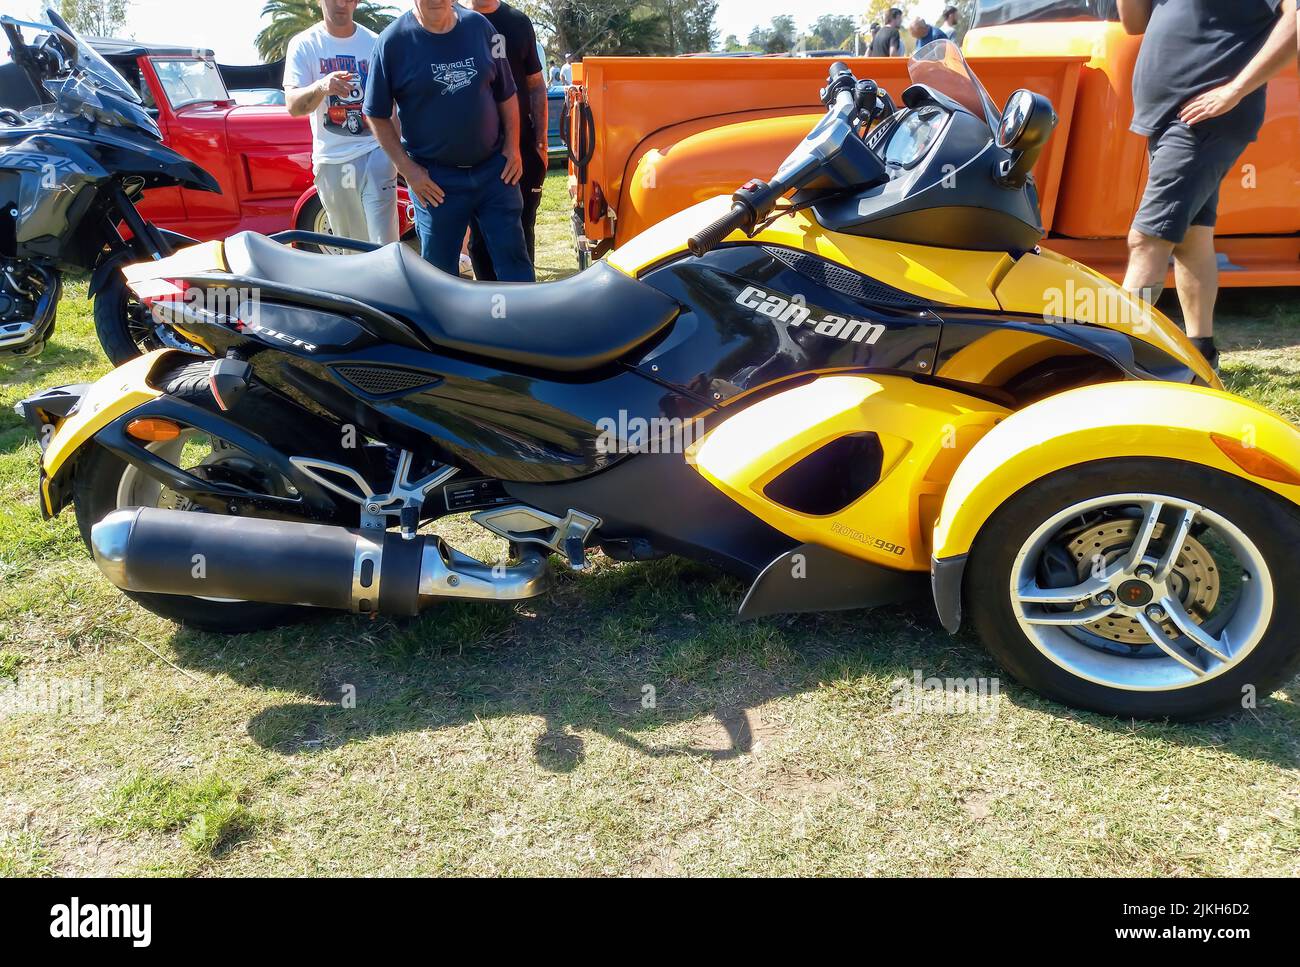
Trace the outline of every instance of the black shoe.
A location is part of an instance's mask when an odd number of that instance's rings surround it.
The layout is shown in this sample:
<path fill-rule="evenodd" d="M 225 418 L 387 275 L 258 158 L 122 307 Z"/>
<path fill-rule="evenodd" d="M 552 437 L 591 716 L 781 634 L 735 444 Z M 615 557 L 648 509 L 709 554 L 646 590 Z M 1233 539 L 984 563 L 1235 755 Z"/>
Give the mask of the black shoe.
<path fill-rule="evenodd" d="M 1219 374 L 1220 355 L 1212 337 L 1191 337 L 1190 341 L 1206 360 L 1215 373 Z"/>

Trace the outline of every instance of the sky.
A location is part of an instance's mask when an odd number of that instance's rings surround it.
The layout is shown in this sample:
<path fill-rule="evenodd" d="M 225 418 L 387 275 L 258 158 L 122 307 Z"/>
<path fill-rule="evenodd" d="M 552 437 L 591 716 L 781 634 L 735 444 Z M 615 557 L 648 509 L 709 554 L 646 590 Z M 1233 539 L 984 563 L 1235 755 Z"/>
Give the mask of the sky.
<path fill-rule="evenodd" d="M 265 0 L 218 0 L 212 3 L 202 3 L 197 0 L 130 0 L 127 34 L 138 40 L 211 48 L 220 62 L 233 64 L 256 63 L 259 59 L 252 39 L 261 26 L 260 12 Z M 733 33 L 743 40 L 755 25 L 769 23 L 772 17 L 792 12 L 791 0 L 719 0 L 716 21 L 721 39 Z M 857 15 L 865 6 L 858 0 L 810 0 L 796 16 L 797 25 L 803 29 L 823 13 Z M 4 0 L 4 8 L 17 16 L 35 17 L 45 5 L 37 0 Z M 945 4 L 942 0 L 921 0 L 915 3 L 899 5 L 935 17 Z M 389 0 L 390 4 L 400 10 L 410 9 L 410 0 Z"/>

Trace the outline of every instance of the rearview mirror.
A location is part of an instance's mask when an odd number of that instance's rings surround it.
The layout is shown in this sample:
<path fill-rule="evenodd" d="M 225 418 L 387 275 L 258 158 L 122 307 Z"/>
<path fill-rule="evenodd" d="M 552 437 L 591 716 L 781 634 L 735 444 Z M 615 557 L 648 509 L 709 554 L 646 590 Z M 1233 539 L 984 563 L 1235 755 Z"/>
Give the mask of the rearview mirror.
<path fill-rule="evenodd" d="M 1026 89 L 1019 89 L 1009 97 L 1001 117 L 997 138 L 998 145 L 1004 149 L 1024 151 L 1039 147 L 1046 142 L 1057 122 L 1057 118 L 1049 98 Z"/>
<path fill-rule="evenodd" d="M 1055 127 L 1058 119 L 1049 99 L 1042 95 L 1025 89 L 1019 89 L 1010 96 L 1003 111 L 996 136 L 997 145 L 1010 153 L 1010 157 L 1000 163 L 998 167 L 999 180 L 1006 188 L 1017 189 L 1023 187 L 1033 166 Z"/>

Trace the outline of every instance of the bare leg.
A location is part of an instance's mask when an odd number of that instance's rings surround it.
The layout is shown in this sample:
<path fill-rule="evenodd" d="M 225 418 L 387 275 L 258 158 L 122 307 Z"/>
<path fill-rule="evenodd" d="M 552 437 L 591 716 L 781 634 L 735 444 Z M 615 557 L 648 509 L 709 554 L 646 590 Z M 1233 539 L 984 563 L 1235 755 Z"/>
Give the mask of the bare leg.
<path fill-rule="evenodd" d="M 1123 284 L 1123 288 L 1152 304 L 1156 302 L 1163 290 L 1170 256 L 1174 249 L 1174 244 L 1165 240 L 1146 235 L 1132 228 L 1128 235 L 1129 259 Z"/>
<path fill-rule="evenodd" d="M 1191 226 L 1180 244 L 1173 249 L 1175 282 L 1188 337 L 1207 338 L 1213 336 L 1213 313 L 1218 290 L 1217 262 L 1214 246 L 1214 228 L 1209 226 Z"/>

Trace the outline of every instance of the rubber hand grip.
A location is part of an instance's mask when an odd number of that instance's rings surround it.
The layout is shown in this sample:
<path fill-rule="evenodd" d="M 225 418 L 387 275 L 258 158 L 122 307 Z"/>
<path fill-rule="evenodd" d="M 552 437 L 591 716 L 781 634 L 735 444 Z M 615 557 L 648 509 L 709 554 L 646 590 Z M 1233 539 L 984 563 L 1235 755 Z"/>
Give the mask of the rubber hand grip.
<path fill-rule="evenodd" d="M 737 229 L 743 227 L 748 217 L 748 212 L 742 205 L 736 205 L 727 213 L 688 239 L 688 248 L 694 256 L 699 257 L 712 250 L 723 239 Z"/>

